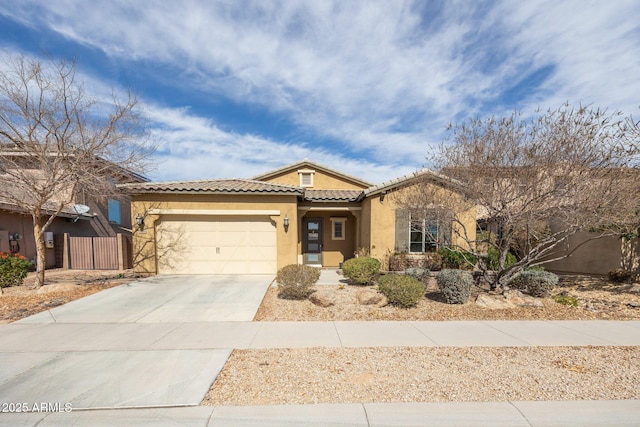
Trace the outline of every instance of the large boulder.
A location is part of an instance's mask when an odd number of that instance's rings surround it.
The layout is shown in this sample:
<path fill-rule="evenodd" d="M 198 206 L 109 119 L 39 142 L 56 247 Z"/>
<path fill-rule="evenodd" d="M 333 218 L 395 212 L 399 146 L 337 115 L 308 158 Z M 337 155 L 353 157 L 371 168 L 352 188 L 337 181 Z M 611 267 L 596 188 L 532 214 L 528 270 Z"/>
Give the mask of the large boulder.
<path fill-rule="evenodd" d="M 75 283 L 71 282 L 62 282 L 60 283 L 56 283 L 45 285 L 39 288 L 36 292 L 38 294 L 44 294 L 56 292 L 71 292 L 81 287 Z"/>
<path fill-rule="evenodd" d="M 363 289 L 358 292 L 356 297 L 359 304 L 364 305 L 374 305 L 380 307 L 388 305 L 388 299 L 384 294 L 380 293 L 373 289 Z"/>
<path fill-rule="evenodd" d="M 511 309 L 516 307 L 515 303 L 510 302 L 501 295 L 491 295 L 483 293 L 478 295 L 476 300 L 476 304 L 481 307 L 493 310 L 507 309 Z"/>
<path fill-rule="evenodd" d="M 538 298 L 523 294 L 520 290 L 511 289 L 502 293 L 507 301 L 518 306 L 538 307 L 542 307 L 543 305 L 542 301 Z"/>
<path fill-rule="evenodd" d="M 313 293 L 309 296 L 309 300 L 314 304 L 324 308 L 335 305 L 335 297 L 333 293 L 329 291 L 325 290 L 321 290 Z"/>

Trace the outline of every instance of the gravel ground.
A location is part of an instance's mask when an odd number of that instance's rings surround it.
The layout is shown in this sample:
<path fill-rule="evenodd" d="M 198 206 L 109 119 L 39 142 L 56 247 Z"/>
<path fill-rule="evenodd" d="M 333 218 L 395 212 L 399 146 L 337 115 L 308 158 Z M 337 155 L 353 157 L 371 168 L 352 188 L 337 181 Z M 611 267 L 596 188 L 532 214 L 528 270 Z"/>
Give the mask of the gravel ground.
<path fill-rule="evenodd" d="M 578 299 L 578 307 L 571 307 L 557 303 L 551 298 L 541 299 L 544 307 L 519 307 L 514 309 L 492 310 L 477 306 L 474 302 L 478 293 L 486 290 L 476 288 L 470 301 L 461 305 L 445 304 L 434 280 L 428 283 L 426 295 L 415 308 L 405 309 L 392 306 L 380 307 L 358 305 L 356 298 L 356 293 L 364 288 L 360 286 L 318 285 L 314 288 L 333 291 L 337 298 L 336 305 L 324 308 L 315 305 L 308 300 L 298 301 L 278 298 L 277 287 L 270 287 L 254 320 L 259 321 L 292 321 L 375 320 L 593 320 L 597 319 L 612 320 L 640 320 L 640 284 L 614 284 L 600 278 L 571 276 L 565 277 L 554 293 L 565 293 Z"/>
<path fill-rule="evenodd" d="M 0 324 L 12 322 L 66 303 L 133 280 L 132 270 L 123 271 L 99 270 L 47 270 L 45 278 L 45 285 L 40 290 L 28 287 L 35 282 L 35 274 L 30 272 L 22 286 L 4 288 L 0 294 Z"/>
<path fill-rule="evenodd" d="M 640 399 L 640 347 L 418 348 L 328 348 L 249 350 L 235 350 L 204 400 L 203 405 L 240 405 L 395 402 L 542 400 L 597 400 Z M 462 305 L 445 304 L 434 282 L 430 282 L 426 296 L 416 308 L 378 307 L 358 305 L 355 296 L 362 288 L 356 286 L 322 285 L 315 288 L 335 292 L 337 304 L 324 309 L 309 302 L 280 299 L 276 287 L 269 288 L 255 319 L 259 321 L 401 320 L 432 320 L 599 319 L 640 319 L 640 290 L 638 284 L 612 284 L 601 278 L 572 276 L 564 278 L 555 293 L 563 293 L 578 298 L 578 308 L 559 304 L 550 298 L 542 299 L 543 307 L 524 307 L 502 310 L 491 310 L 479 307 L 472 301 Z M 475 289 L 476 295 L 483 290 Z"/>
<path fill-rule="evenodd" d="M 640 347 L 543 347 L 521 348 L 382 348 L 336 349 L 323 348 L 303 349 L 235 350 L 203 402 L 204 405 L 243 405 L 337 403 L 471 401 L 540 400 L 601 400 L 640 399 Z"/>

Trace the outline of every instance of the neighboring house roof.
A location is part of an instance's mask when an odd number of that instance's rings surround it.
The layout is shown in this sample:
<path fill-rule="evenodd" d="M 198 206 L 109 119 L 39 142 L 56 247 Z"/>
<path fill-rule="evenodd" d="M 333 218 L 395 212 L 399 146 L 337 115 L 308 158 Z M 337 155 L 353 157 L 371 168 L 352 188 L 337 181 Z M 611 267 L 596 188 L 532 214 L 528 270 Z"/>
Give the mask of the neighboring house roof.
<path fill-rule="evenodd" d="M 131 194 L 140 193 L 185 193 L 208 194 L 255 194 L 288 195 L 303 195 L 304 191 L 301 187 L 279 184 L 268 183 L 260 181 L 244 179 L 218 179 L 214 180 L 175 181 L 167 182 L 158 182 L 127 184 L 120 184 L 116 187 Z"/>
<path fill-rule="evenodd" d="M 12 203 L 8 200 L 0 196 L 0 210 L 8 211 L 27 215 L 31 213 L 23 208 Z M 79 214 L 74 210 L 72 206 L 68 206 L 63 208 L 57 216 L 65 218 L 80 218 L 89 219 L 93 218 L 93 214 Z M 43 215 L 51 215 L 56 212 L 57 208 L 53 203 L 45 205 L 43 212 L 42 211 Z"/>
<path fill-rule="evenodd" d="M 317 202 L 328 201 L 353 202 L 357 201 L 360 196 L 363 192 L 362 190 L 312 190 L 306 189 L 304 193 L 304 200 L 307 201 Z"/>
<path fill-rule="evenodd" d="M 345 174 L 329 167 L 315 163 L 305 159 L 305 160 L 278 168 L 253 177 L 252 180 L 266 180 L 286 172 L 303 168 L 311 168 L 329 173 L 363 187 L 370 187 L 372 184 L 361 179 L 360 178 Z"/>
<path fill-rule="evenodd" d="M 408 185 L 425 178 L 432 179 L 446 185 L 458 185 L 460 183 L 446 176 L 428 169 L 423 169 L 400 177 L 383 183 L 379 185 L 370 187 L 363 191 L 360 200 L 372 196 L 390 191 L 403 186 Z"/>

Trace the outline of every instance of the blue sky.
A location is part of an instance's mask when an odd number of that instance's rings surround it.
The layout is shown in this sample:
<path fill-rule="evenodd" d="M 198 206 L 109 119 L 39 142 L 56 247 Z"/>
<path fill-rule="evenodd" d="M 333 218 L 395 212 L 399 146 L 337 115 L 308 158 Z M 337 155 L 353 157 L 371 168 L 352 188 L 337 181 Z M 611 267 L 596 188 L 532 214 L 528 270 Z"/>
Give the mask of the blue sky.
<path fill-rule="evenodd" d="M 152 161 L 158 166 L 146 175 L 155 180 L 173 180 L 236 177 L 245 178 L 306 158 L 378 184 L 428 165 L 426 158 L 433 146 L 444 140 L 446 124 L 471 117 L 506 114 L 516 108 L 527 114 L 538 108 L 558 108 L 563 102 L 587 104 L 640 116 L 640 0 L 401 1 L 397 0 L 216 1 L 118 0 L 91 1 L 0 0 L 0 50 L 37 57 L 76 58 L 88 92 L 97 97 L 131 89 L 139 95 L 149 121 L 153 140 L 160 146 Z"/>

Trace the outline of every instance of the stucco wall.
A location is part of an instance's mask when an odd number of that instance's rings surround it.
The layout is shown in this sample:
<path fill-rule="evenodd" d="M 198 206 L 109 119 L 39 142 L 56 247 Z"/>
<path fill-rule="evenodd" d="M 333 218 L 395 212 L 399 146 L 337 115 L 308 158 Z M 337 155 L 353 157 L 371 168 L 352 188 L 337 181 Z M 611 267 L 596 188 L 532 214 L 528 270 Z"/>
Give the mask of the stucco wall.
<path fill-rule="evenodd" d="M 545 269 L 560 273 L 571 273 L 588 274 L 605 275 L 611 270 L 623 267 L 622 262 L 622 243 L 620 239 L 616 237 L 606 237 L 590 241 L 580 246 L 579 245 L 595 235 L 587 232 L 580 232 L 569 238 L 568 246 L 562 253 L 567 253 L 573 249 L 578 247 L 569 257 L 543 265 Z"/>
<path fill-rule="evenodd" d="M 308 187 L 311 189 L 321 190 L 332 189 L 353 190 L 364 189 L 368 187 L 360 185 L 344 179 L 336 175 L 330 174 L 320 170 L 306 167 L 301 167 L 300 170 L 315 170 L 313 187 Z M 292 171 L 283 173 L 265 180 L 263 181 L 287 185 L 300 186 L 300 179 L 297 169 Z"/>
<path fill-rule="evenodd" d="M 140 213 L 144 218 L 144 230 L 140 230 L 134 226 L 133 242 L 134 262 L 134 269 L 137 274 L 157 274 L 156 255 L 155 224 L 161 215 L 148 213 L 154 210 L 172 209 L 189 210 L 275 210 L 280 211 L 280 215 L 271 217 L 276 226 L 278 269 L 288 264 L 295 264 L 297 260 L 297 250 L 298 230 L 296 221 L 297 213 L 297 196 L 257 195 L 253 196 L 239 195 L 172 194 L 149 194 L 133 196 L 132 201 L 131 214 L 134 224 L 136 215 Z M 286 215 L 289 219 L 290 226 L 286 232 L 283 226 L 283 219 Z"/>

